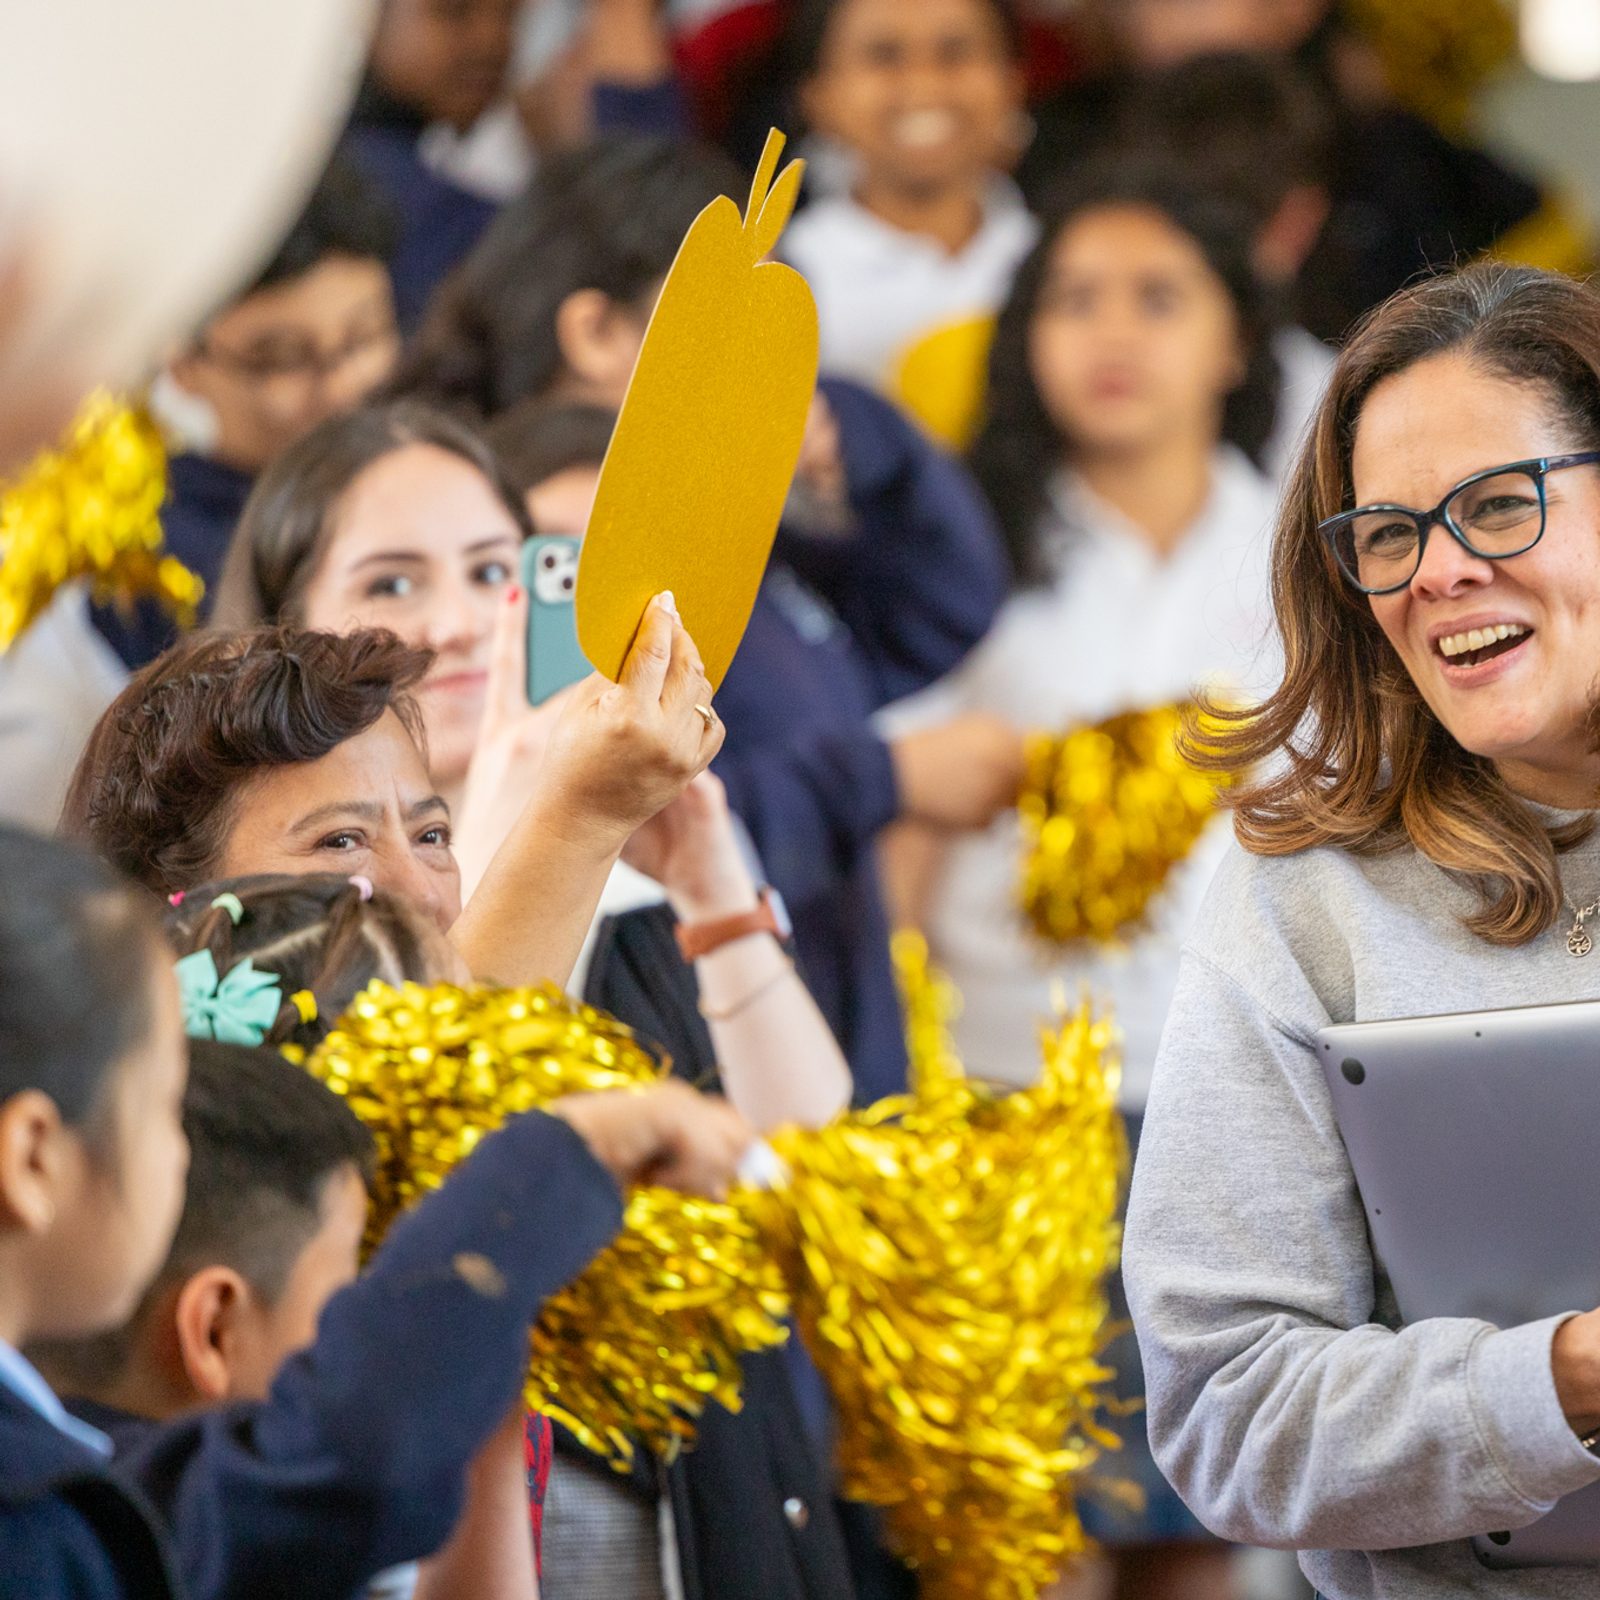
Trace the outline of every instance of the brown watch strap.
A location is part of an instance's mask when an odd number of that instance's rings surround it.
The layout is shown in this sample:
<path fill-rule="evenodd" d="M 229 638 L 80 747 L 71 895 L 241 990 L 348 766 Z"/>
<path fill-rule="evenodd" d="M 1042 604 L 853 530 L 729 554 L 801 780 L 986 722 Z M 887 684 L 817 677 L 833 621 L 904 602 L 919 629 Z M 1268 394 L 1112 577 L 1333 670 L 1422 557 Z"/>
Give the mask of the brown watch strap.
<path fill-rule="evenodd" d="M 771 889 L 763 887 L 759 893 L 757 906 L 746 912 L 708 921 L 677 925 L 674 935 L 684 960 L 692 962 L 736 940 L 757 933 L 768 933 L 782 941 L 783 934 L 773 907 Z"/>

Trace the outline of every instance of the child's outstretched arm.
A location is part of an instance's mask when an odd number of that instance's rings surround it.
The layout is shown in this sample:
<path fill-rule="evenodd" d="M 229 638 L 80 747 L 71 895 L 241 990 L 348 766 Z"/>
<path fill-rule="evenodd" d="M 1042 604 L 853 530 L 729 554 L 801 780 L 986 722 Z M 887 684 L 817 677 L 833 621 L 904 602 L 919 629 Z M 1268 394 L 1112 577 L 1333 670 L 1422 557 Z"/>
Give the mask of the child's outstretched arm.
<path fill-rule="evenodd" d="M 760 1133 L 785 1125 L 819 1127 L 848 1105 L 853 1084 L 847 1061 L 794 963 L 776 935 L 762 931 L 729 938 L 704 938 L 705 949 L 693 958 L 701 1012 L 707 1020 L 722 1086 L 735 1106 Z M 675 802 L 635 834 L 623 858 L 663 884 L 682 932 L 694 935 L 757 911 L 760 895 L 736 836 L 723 785 L 710 773 L 700 775 Z"/>
<path fill-rule="evenodd" d="M 168 1521 L 186 1592 L 195 1600 L 234 1600 L 280 1592 L 305 1600 L 346 1600 L 379 1570 L 434 1554 L 445 1544 L 461 1515 L 468 1468 L 517 1399 L 528 1356 L 528 1332 L 545 1299 L 576 1276 L 616 1233 L 623 1213 L 619 1185 L 645 1180 L 712 1193 L 725 1191 L 750 1134 L 734 1112 L 678 1085 L 666 1084 L 638 1093 L 582 1096 L 514 1119 L 484 1141 L 466 1163 L 394 1227 L 365 1275 L 328 1302 L 314 1345 L 287 1361 L 265 1402 L 202 1413 L 167 1426 L 125 1464 Z"/>

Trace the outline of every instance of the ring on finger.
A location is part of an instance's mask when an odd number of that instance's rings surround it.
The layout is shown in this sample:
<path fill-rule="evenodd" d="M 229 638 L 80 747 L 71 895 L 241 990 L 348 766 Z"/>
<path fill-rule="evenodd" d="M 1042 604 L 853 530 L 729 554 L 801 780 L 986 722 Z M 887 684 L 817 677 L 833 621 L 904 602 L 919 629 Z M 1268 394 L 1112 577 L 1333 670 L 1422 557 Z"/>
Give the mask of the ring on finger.
<path fill-rule="evenodd" d="M 708 731 L 714 727 L 716 722 L 716 714 L 711 706 L 703 703 L 698 703 L 692 708 L 701 715 Z"/>

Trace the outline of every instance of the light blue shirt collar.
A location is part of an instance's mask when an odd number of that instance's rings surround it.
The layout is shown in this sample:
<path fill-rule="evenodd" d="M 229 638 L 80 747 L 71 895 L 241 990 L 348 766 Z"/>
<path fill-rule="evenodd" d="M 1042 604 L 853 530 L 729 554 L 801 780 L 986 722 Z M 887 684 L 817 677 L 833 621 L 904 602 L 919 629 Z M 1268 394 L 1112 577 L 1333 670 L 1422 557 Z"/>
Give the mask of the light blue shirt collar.
<path fill-rule="evenodd" d="M 113 1443 L 106 1434 L 71 1415 L 35 1368 L 15 1348 L 0 1339 L 0 1384 L 64 1434 L 97 1455 L 109 1460 L 113 1453 Z"/>

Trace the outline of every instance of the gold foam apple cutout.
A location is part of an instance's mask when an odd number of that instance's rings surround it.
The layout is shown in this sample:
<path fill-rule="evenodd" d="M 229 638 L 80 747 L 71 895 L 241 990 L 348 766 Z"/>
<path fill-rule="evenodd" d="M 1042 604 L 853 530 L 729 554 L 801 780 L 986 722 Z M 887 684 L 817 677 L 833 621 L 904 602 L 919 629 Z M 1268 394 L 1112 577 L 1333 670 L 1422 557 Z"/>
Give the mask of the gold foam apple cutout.
<path fill-rule="evenodd" d="M 768 137 L 743 217 L 732 199 L 720 196 L 700 213 L 685 236 L 654 310 L 606 457 L 580 559 L 575 601 L 580 646 L 595 668 L 615 680 L 652 595 L 671 589 L 714 688 L 721 683 L 749 619 L 796 464 L 817 373 L 818 334 L 815 304 L 804 278 L 784 264 L 765 260 L 793 210 L 805 164 L 794 160 L 774 179 L 785 137 L 774 129 Z"/>

